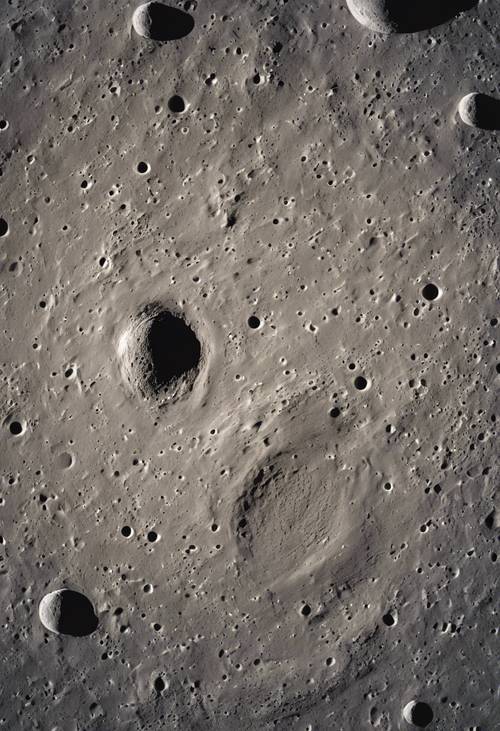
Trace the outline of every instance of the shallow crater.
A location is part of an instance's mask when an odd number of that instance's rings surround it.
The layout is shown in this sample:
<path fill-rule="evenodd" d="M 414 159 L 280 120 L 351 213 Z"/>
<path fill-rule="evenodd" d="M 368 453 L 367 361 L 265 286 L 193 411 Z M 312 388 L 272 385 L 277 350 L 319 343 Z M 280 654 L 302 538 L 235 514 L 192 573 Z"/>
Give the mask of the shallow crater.
<path fill-rule="evenodd" d="M 232 525 L 244 571 L 248 571 L 260 583 L 269 585 L 276 581 L 286 581 L 293 573 L 300 573 L 303 569 L 312 570 L 326 558 L 346 533 L 350 523 L 344 511 L 345 496 L 319 467 L 307 462 L 295 460 L 291 454 L 281 453 L 259 467 L 252 469 L 245 479 L 243 491 L 233 508 Z"/>

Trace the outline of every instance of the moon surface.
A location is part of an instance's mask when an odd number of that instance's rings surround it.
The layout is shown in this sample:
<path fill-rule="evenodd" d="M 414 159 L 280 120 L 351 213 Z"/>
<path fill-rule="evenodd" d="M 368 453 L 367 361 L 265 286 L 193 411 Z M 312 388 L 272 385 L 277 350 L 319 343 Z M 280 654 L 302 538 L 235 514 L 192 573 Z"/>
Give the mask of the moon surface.
<path fill-rule="evenodd" d="M 383 731 L 496 729 L 498 722 L 498 434 L 500 385 L 498 71 L 499 3 L 495 0 L 341 0 L 331 3 L 279 0 L 262 2 L 10 0 L 2 4 L 0 150 L 0 597 L 2 616 L 0 728 L 17 731 Z"/>

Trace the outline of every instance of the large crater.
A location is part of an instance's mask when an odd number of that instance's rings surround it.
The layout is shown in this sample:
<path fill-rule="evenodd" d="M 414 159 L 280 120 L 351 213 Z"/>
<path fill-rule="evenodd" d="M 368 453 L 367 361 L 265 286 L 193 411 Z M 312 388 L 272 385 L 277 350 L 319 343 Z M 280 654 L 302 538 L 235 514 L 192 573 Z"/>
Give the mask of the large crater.
<path fill-rule="evenodd" d="M 234 505 L 232 521 L 243 571 L 252 575 L 258 583 L 270 586 L 277 582 L 286 581 L 294 574 L 300 574 L 304 569 L 312 570 L 321 563 L 348 534 L 351 522 L 345 493 L 337 487 L 326 472 L 319 466 L 296 460 L 292 454 L 282 453 L 259 467 L 253 468 L 247 476 L 242 493 Z"/>
<path fill-rule="evenodd" d="M 139 36 L 158 42 L 165 42 L 178 40 L 188 35 L 194 29 L 194 19 L 190 14 L 178 8 L 159 2 L 147 2 L 137 7 L 133 14 L 132 21 L 134 29 Z"/>
<path fill-rule="evenodd" d="M 420 0 L 413 2 L 404 2 L 404 0 L 347 0 L 347 6 L 356 20 L 361 24 L 373 31 L 384 34 L 397 33 L 412 33 L 430 29 L 449 21 L 460 13 L 471 9 L 477 4 L 477 0 Z"/>
<path fill-rule="evenodd" d="M 121 336 L 118 345 L 118 353 L 122 375 L 131 390 L 144 398 L 162 403 L 177 398 L 191 390 L 199 372 L 202 360 L 202 346 L 195 332 L 184 316 L 169 309 L 157 302 L 145 306 L 133 317 Z"/>
<path fill-rule="evenodd" d="M 45 595 L 39 603 L 39 614 L 40 620 L 45 628 L 54 633 L 81 637 L 92 634 L 98 626 L 98 620 L 92 604 L 88 598 L 80 592 L 65 588 L 62 588 Z"/>

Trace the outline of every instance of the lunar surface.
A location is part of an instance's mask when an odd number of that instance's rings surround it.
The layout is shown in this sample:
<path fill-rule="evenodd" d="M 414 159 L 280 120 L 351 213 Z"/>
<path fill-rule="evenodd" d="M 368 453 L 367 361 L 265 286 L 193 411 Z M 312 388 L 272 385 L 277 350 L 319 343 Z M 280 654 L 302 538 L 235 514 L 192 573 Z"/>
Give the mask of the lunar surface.
<path fill-rule="evenodd" d="M 499 1 L 403 2 L 380 0 L 230 2 L 226 0 L 173 2 L 10 0 L 2 6 L 0 147 L 1 437 L 0 537 L 2 624 L 0 729 L 8 731 L 412 731 L 492 731 L 498 728 L 498 465 L 497 428 L 500 375 L 498 293 L 500 132 Z"/>

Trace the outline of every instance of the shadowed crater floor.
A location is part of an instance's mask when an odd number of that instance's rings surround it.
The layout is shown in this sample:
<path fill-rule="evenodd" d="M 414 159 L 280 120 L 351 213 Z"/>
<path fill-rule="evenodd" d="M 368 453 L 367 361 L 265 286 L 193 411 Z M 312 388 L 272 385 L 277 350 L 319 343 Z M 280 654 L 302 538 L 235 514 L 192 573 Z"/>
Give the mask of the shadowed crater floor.
<path fill-rule="evenodd" d="M 459 113 L 462 120 L 465 124 L 480 129 L 492 131 L 500 130 L 500 100 L 482 93 L 474 92 L 463 97 L 459 104 Z"/>
<path fill-rule="evenodd" d="M 202 353 L 201 343 L 193 330 L 183 317 L 168 310 L 157 304 L 151 304 L 143 309 L 123 334 L 118 348 L 121 366 L 125 379 L 133 389 L 147 398 L 160 399 L 164 396 L 172 396 L 192 387 L 199 369 Z"/>
<path fill-rule="evenodd" d="M 412 33 L 429 29 L 448 22 L 462 12 L 470 10 L 477 5 L 477 0 L 423 0 L 413 3 L 406 3 L 399 0 L 347 0 L 347 4 L 352 14 L 359 23 L 376 32 L 383 33 Z"/>
<path fill-rule="evenodd" d="M 164 42 L 178 40 L 188 35 L 194 29 L 194 20 L 191 15 L 177 8 L 169 6 L 159 2 L 149 2 L 139 6 L 134 13 L 132 22 L 135 30 L 140 36 L 159 42 Z"/>
<path fill-rule="evenodd" d="M 93 607 L 89 599 L 79 592 L 68 589 L 61 589 L 52 592 L 43 597 L 39 606 L 39 614 L 40 620 L 46 629 L 54 633 L 82 637 L 92 634 L 98 626 L 98 620 Z"/>

